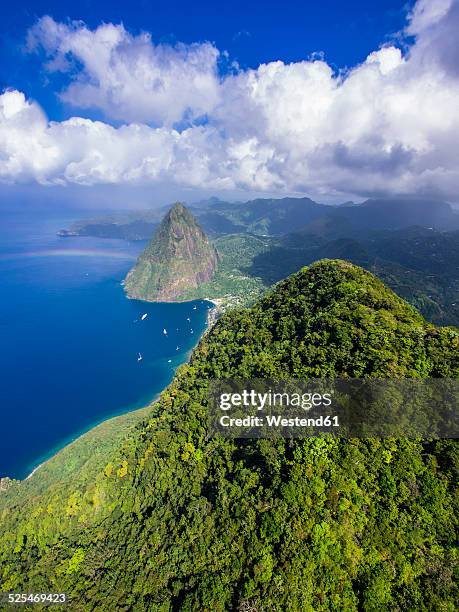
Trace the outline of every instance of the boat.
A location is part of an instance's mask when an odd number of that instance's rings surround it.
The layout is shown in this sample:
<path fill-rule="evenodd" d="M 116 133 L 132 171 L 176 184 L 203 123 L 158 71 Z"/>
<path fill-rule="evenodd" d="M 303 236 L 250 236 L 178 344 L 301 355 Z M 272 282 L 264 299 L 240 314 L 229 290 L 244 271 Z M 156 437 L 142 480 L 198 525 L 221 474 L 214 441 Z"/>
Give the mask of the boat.
<path fill-rule="evenodd" d="M 140 362 L 143 358 L 140 352 L 139 351 L 137 361 Z"/>
<path fill-rule="evenodd" d="M 179 350 L 179 346 L 177 346 L 176 349 L 177 352 Z"/>
<path fill-rule="evenodd" d="M 171 363 L 172 360 L 170 359 L 169 358 L 168 363 Z"/>
<path fill-rule="evenodd" d="M 164 327 L 163 332 L 164 333 L 162 334 L 167 335 L 167 331 Z"/>
<path fill-rule="evenodd" d="M 146 319 L 148 315 L 149 314 L 145 313 L 141 316 L 141 319 L 142 321 Z"/>
<path fill-rule="evenodd" d="M 194 305 L 193 310 L 196 310 L 197 308 L 197 306 L 195 306 Z"/>
<path fill-rule="evenodd" d="M 187 321 L 189 322 L 192 320 L 188 317 L 187 316 Z"/>

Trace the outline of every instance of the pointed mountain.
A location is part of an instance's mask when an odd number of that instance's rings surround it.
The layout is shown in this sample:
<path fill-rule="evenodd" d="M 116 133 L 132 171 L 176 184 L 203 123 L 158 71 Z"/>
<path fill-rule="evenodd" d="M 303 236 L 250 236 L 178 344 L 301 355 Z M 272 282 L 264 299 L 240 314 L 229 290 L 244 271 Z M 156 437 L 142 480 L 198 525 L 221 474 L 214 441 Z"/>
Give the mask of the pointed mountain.
<path fill-rule="evenodd" d="M 125 289 L 129 297 L 149 301 L 181 301 L 183 293 L 191 289 L 195 289 L 204 283 L 212 279 L 217 267 L 219 259 L 217 251 L 188 209 L 182 203 L 176 203 L 167 213 L 145 250 L 138 259 L 135 265 L 128 274 L 124 282 Z"/>

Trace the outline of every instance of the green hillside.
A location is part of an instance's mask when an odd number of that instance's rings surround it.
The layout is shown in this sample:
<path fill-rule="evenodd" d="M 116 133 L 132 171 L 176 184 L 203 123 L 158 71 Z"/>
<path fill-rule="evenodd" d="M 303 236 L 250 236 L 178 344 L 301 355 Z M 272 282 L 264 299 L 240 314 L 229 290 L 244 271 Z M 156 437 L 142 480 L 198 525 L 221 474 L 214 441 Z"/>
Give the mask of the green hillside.
<path fill-rule="evenodd" d="M 212 279 L 201 284 L 197 287 L 191 287 L 184 290 L 180 296 L 181 300 L 210 299 L 219 304 L 219 313 L 233 307 L 250 305 L 266 291 L 269 285 L 259 277 L 249 271 L 255 259 L 268 252 L 275 240 L 270 238 L 257 236 L 250 234 L 233 234 L 215 239 L 213 243 L 219 254 L 219 263 Z"/>
<path fill-rule="evenodd" d="M 183 289 L 179 299 L 188 300 L 208 298 L 218 302 L 221 312 L 235 306 L 249 306 L 275 283 L 305 266 L 324 258 L 345 259 L 372 272 L 396 293 L 418 309 L 429 320 L 439 325 L 459 325 L 459 233 L 428 230 L 418 227 L 390 232 L 372 232 L 364 239 L 339 238 L 331 240 L 320 235 L 300 232 L 281 238 L 243 234 L 234 234 L 217 238 L 213 242 L 220 256 L 219 264 L 213 278 L 197 287 Z"/>
<path fill-rule="evenodd" d="M 233 310 L 223 315 L 195 349 L 188 364 L 180 368 L 173 382 L 140 423 L 133 424 L 115 448 L 108 448 L 82 478 L 62 467 L 60 486 L 53 486 L 40 470 L 26 483 L 15 484 L 0 495 L 0 591 L 67 592 L 76 610 L 236 610 L 242 611 L 281 610 L 303 611 L 332 610 L 457 610 L 457 495 L 455 489 L 459 456 L 457 442 L 390 439 L 227 440 L 209 437 L 207 426 L 208 384 L 209 378 L 365 377 L 459 377 L 459 332 L 450 328 L 435 328 L 367 271 L 345 262 L 325 260 L 290 276 L 250 309 Z M 85 452 L 76 441 L 70 455 Z M 73 459 L 60 455 L 65 464 Z"/>

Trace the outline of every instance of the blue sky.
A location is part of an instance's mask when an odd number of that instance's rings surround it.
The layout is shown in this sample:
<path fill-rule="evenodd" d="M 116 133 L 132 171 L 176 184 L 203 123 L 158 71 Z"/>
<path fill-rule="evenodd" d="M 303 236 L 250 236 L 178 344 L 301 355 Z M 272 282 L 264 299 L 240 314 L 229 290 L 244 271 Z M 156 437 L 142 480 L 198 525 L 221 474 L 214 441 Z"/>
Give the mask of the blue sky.
<path fill-rule="evenodd" d="M 323 201 L 362 199 L 375 195 L 404 194 L 435 195 L 457 203 L 459 194 L 459 0 L 414 0 L 409 3 L 392 0 L 369 3 L 364 1 L 188 3 L 132 1 L 128 2 L 62 2 L 46 1 L 3 3 L 0 15 L 0 189 L 13 195 L 16 189 L 31 193 L 63 189 L 72 194 L 84 192 L 86 201 L 97 200 L 104 190 L 135 191 L 134 200 L 147 192 L 162 200 L 180 196 L 188 200 L 212 194 L 224 197 L 263 195 L 309 195 Z"/>

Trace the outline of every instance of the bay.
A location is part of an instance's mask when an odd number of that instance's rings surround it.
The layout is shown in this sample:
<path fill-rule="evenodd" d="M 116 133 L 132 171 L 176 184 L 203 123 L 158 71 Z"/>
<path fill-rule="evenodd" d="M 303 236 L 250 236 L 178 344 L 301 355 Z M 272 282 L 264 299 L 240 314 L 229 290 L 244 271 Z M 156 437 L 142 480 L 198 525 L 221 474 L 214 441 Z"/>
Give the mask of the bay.
<path fill-rule="evenodd" d="M 28 211 L 0 212 L 0 476 L 23 478 L 65 444 L 104 419 L 147 404 L 170 382 L 177 367 L 186 360 L 205 328 L 209 303 L 202 301 L 177 304 L 148 303 L 127 299 L 120 284 L 146 243 L 81 237 L 62 238 L 55 235 L 58 230 L 69 225 L 79 214 L 73 211 Z"/>

